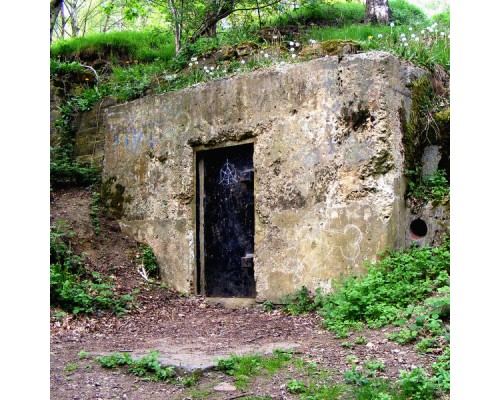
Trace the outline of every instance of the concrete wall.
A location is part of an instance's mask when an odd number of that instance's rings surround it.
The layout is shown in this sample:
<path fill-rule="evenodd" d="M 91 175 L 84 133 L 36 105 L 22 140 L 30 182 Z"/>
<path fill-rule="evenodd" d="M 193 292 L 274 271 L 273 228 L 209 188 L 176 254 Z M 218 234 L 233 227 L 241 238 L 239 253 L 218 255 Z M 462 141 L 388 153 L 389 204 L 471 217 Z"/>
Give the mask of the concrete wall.
<path fill-rule="evenodd" d="M 318 287 L 331 288 L 331 278 L 340 278 L 343 273 L 363 273 L 365 261 L 375 261 L 378 252 L 388 247 L 399 247 L 405 244 L 406 215 L 404 205 L 402 126 L 411 106 L 411 94 L 405 85 L 413 74 L 392 55 L 380 51 L 349 56 L 324 58 L 302 63 L 284 65 L 212 82 L 161 95 L 156 95 L 108 108 L 105 115 L 104 181 L 108 180 L 123 206 L 122 229 L 137 239 L 150 245 L 159 259 L 163 279 L 178 290 L 193 293 L 196 283 L 195 152 L 200 149 L 252 141 L 254 146 L 255 190 L 255 273 L 257 285 L 257 300 L 276 301 L 304 285 L 311 289 Z"/>

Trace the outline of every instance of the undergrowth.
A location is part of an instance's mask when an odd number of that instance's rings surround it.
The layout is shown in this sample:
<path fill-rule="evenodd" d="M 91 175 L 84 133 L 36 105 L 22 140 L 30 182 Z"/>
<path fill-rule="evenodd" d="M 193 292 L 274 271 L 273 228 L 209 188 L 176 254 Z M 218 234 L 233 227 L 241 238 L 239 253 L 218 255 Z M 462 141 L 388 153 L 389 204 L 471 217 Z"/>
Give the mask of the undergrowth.
<path fill-rule="evenodd" d="M 60 223 L 55 226 L 51 226 L 50 235 L 50 303 L 52 307 L 57 307 L 74 314 L 83 313 L 94 314 L 106 310 L 121 315 L 129 309 L 134 298 L 128 294 L 122 295 L 116 294 L 116 288 L 109 277 L 89 269 L 85 263 L 85 255 L 76 255 L 71 248 L 71 239 L 74 235 L 72 231 L 67 232 L 67 227 L 64 223 Z"/>
<path fill-rule="evenodd" d="M 112 369 L 120 367 L 126 367 L 128 372 L 139 377 L 144 381 L 154 381 L 152 382 L 165 381 L 176 382 L 175 378 L 176 374 L 173 366 L 164 366 L 158 361 L 159 353 L 158 351 L 150 351 L 138 360 L 133 359 L 128 353 L 113 353 L 107 356 L 99 356 L 96 359 L 102 367 Z"/>

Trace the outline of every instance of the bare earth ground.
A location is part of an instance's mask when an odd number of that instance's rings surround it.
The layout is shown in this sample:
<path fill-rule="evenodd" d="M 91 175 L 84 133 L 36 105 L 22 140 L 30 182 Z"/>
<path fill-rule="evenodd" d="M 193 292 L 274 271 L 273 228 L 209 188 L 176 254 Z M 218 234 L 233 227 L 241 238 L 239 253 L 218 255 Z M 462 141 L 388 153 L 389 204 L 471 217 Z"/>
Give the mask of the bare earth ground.
<path fill-rule="evenodd" d="M 65 220 L 75 233 L 71 247 L 75 253 L 87 252 L 87 262 L 96 270 L 113 277 L 117 288 L 124 294 L 140 288 L 140 292 L 135 298 L 138 305 L 123 317 L 104 314 L 100 316 L 66 316 L 61 319 L 52 317 L 50 323 L 50 378 L 52 399 L 239 399 L 245 394 L 256 396 L 269 396 L 276 399 L 298 399 L 284 389 L 288 379 L 304 379 L 296 369 L 285 368 L 273 376 L 259 376 L 244 390 L 240 389 L 230 392 L 219 392 L 212 389 L 221 382 L 233 382 L 231 377 L 213 370 L 203 372 L 199 381 L 191 388 L 178 384 L 159 382 L 147 382 L 122 370 L 111 370 L 100 367 L 93 357 L 117 351 L 143 355 L 149 350 L 159 350 L 161 356 L 176 357 L 196 363 L 197 358 L 214 358 L 273 348 L 292 348 L 296 355 L 330 370 L 335 381 L 343 382 L 343 373 L 354 365 L 345 358 L 351 354 L 358 358 L 357 366 L 369 359 L 383 361 L 387 369 L 379 374 L 394 380 L 398 378 L 400 370 L 409 370 L 420 365 L 427 369 L 437 358 L 432 355 L 421 355 L 410 346 L 403 346 L 387 340 L 385 336 L 392 328 L 355 332 L 349 339 L 335 339 L 331 332 L 322 329 L 319 317 L 315 315 L 301 316 L 290 316 L 277 309 L 267 313 L 260 307 L 229 309 L 207 302 L 201 297 L 185 297 L 167 289 L 158 282 L 148 283 L 137 273 L 139 247 L 136 242 L 120 233 L 117 222 L 101 217 L 101 232 L 98 237 L 94 234 L 89 215 L 89 207 L 92 197 L 90 192 L 80 188 L 55 192 L 51 201 L 51 224 L 55 225 L 57 220 Z M 366 343 L 350 349 L 340 345 L 345 342 L 353 343 L 356 337 L 366 336 Z M 78 353 L 82 350 L 90 354 L 81 360 Z M 51 315 L 58 310 L 51 309 Z"/>

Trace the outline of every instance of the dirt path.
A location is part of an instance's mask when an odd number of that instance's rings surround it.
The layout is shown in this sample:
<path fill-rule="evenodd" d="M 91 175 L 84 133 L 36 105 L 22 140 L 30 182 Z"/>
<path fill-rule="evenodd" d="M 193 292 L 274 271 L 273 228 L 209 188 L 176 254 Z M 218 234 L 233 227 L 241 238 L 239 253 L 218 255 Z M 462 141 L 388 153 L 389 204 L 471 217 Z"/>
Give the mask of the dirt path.
<path fill-rule="evenodd" d="M 84 190 L 70 190 L 55 193 L 51 206 L 51 225 L 63 219 L 74 232 L 73 251 L 87 253 L 88 263 L 99 272 L 113 276 L 117 287 L 122 293 L 130 293 L 135 289 L 140 291 L 136 296 L 137 306 L 124 317 L 106 315 L 51 318 L 50 364 L 51 399 L 229 399 L 247 393 L 257 396 L 269 396 L 276 399 L 298 399 L 283 389 L 287 379 L 298 379 L 293 371 L 285 370 L 272 377 L 257 378 L 247 391 L 217 392 L 212 387 L 222 382 L 231 382 L 231 377 L 216 371 L 205 370 L 195 387 L 185 387 L 179 384 L 146 382 L 121 370 L 110 370 L 100 367 L 94 358 L 98 355 L 126 351 L 137 357 L 151 350 L 159 350 L 164 360 L 177 360 L 180 364 L 213 363 L 213 359 L 233 354 L 269 351 L 273 348 L 290 348 L 299 357 L 316 362 L 319 366 L 331 369 L 335 379 L 342 383 L 344 372 L 353 367 L 352 354 L 359 360 L 353 365 L 360 365 L 367 359 L 383 361 L 386 368 L 382 375 L 396 380 L 400 370 L 410 370 L 419 364 L 427 368 L 436 358 L 420 355 L 410 346 L 401 346 L 386 339 L 386 330 L 356 332 L 348 339 L 335 339 L 331 333 L 322 329 L 319 317 L 315 315 L 301 316 L 289 316 L 278 310 L 267 312 L 260 307 L 229 309 L 208 302 L 202 297 L 185 298 L 165 288 L 158 282 L 148 283 L 142 279 L 136 269 L 138 244 L 120 233 L 115 222 L 101 218 L 99 236 L 95 236 L 89 215 L 90 193 Z M 367 343 L 353 346 L 355 338 L 365 336 Z M 79 357 L 81 351 L 87 353 L 86 357 Z M 345 342 L 349 342 L 353 348 L 346 347 Z"/>

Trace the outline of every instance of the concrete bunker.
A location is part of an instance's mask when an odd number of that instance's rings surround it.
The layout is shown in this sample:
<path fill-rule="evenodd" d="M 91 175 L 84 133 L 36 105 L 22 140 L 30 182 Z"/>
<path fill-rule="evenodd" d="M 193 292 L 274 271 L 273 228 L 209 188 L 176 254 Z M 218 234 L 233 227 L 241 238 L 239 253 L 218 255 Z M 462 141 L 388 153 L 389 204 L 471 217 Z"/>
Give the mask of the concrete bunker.
<path fill-rule="evenodd" d="M 301 287 L 331 289 L 332 281 L 345 274 L 365 272 L 365 261 L 374 262 L 383 249 L 405 246 L 407 242 L 408 217 L 404 202 L 404 160 L 402 114 L 408 118 L 411 106 L 410 80 L 419 78 L 423 72 L 400 62 L 389 53 L 374 52 L 340 57 L 328 57 L 301 63 L 281 65 L 164 94 L 152 96 L 108 108 L 104 117 L 105 135 L 103 179 L 123 188 L 123 208 L 120 226 L 123 231 L 152 247 L 159 261 L 162 279 L 178 291 L 209 296 L 249 297 L 276 302 Z M 210 210 L 205 198 L 212 187 L 218 188 L 209 197 L 231 201 L 247 196 L 247 211 L 237 217 L 253 223 L 250 236 L 230 244 L 229 249 L 236 249 L 230 262 L 239 267 L 237 272 L 226 270 L 227 262 L 220 251 L 211 259 L 209 242 L 226 230 L 222 242 L 227 244 L 240 234 L 217 225 L 219 209 Z M 234 161 L 251 152 L 251 161 Z M 212 237 L 207 237 L 207 222 L 211 218 L 210 227 Z M 223 212 L 231 212 L 229 203 Z M 246 279 L 249 286 L 240 285 Z"/>

